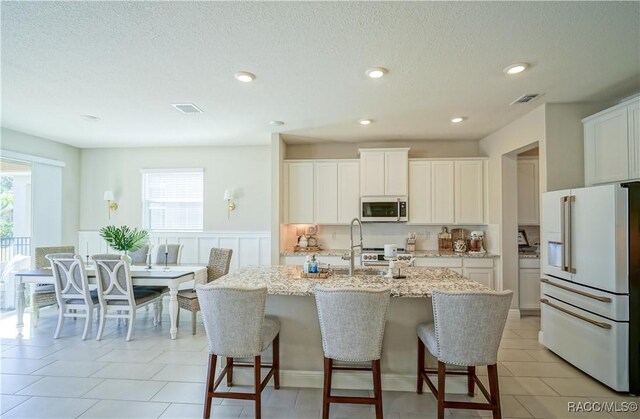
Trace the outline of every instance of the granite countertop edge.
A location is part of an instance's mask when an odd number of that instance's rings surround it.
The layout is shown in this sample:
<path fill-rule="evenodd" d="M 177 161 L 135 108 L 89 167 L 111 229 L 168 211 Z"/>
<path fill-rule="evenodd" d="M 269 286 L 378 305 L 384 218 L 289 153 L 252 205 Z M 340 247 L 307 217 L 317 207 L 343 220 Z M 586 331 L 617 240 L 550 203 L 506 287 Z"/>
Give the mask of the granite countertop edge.
<path fill-rule="evenodd" d="M 466 253 L 456 253 L 452 252 L 448 253 L 440 253 L 436 250 L 418 250 L 414 252 L 408 252 L 418 258 L 498 258 L 499 255 L 491 253 L 474 254 Z M 281 251 L 279 256 L 305 256 L 309 255 L 324 256 L 342 256 L 348 253 L 348 249 L 324 249 L 316 252 L 297 252 L 290 250 Z"/>

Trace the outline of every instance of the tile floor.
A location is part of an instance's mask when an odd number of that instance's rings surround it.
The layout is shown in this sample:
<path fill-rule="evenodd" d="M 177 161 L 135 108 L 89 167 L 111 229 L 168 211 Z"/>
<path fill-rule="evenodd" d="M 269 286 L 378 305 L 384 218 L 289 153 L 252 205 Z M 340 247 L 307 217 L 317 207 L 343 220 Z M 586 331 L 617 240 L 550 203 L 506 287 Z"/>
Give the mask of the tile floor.
<path fill-rule="evenodd" d="M 0 415 L 4 418 L 115 418 L 201 418 L 208 346 L 200 323 L 196 337 L 190 335 L 190 316 L 183 316 L 178 340 L 168 340 L 168 318 L 157 329 L 151 325 L 151 313 L 140 311 L 133 342 L 125 342 L 126 328 L 109 321 L 103 341 L 80 341 L 83 321 L 67 321 L 62 338 L 52 340 L 57 315 L 53 309 L 44 309 L 37 329 L 28 329 L 23 340 L 15 337 L 15 316 L 5 316 L 0 322 L 0 362 L 1 382 Z M 639 398 L 617 394 L 574 368 L 538 344 L 539 319 L 534 317 L 508 321 L 499 353 L 499 369 L 503 416 L 517 418 L 619 417 L 640 418 L 639 413 L 568 413 L 567 402 L 617 401 L 640 402 Z M 275 391 L 269 386 L 263 394 L 263 418 L 319 418 L 321 413 L 321 389 L 285 388 Z M 430 418 L 436 416 L 436 402 L 431 394 L 385 391 L 383 397 L 385 418 Z M 212 413 L 213 418 L 253 418 L 253 402 L 228 399 L 215 399 Z M 334 405 L 331 410 L 333 418 L 374 418 L 373 407 Z M 447 417 L 491 416 L 489 412 L 447 410 Z M 463 395 L 450 395 L 457 400 L 470 399 Z M 486 369 L 479 367 L 479 374 L 486 374 Z"/>

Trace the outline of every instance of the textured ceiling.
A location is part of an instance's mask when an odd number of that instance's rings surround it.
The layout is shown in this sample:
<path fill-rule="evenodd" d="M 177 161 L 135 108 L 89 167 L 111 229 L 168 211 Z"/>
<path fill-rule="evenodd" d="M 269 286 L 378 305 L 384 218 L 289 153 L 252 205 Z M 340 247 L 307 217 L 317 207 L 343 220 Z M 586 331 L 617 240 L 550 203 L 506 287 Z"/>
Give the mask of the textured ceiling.
<path fill-rule="evenodd" d="M 221 145 L 268 144 L 271 120 L 283 120 L 287 124 L 276 129 L 295 141 L 318 140 L 353 141 L 427 139 L 480 139 L 544 102 L 570 102 L 617 99 L 640 89 L 640 2 L 544 3 L 420 2 L 414 3 L 320 2 L 292 3 L 248 2 L 2 2 L 2 126 L 84 147 L 176 145 Z M 501 69 L 519 60 L 532 63 L 530 72 L 507 79 Z M 390 73 L 381 80 L 368 80 L 363 73 L 370 66 L 386 66 Z M 170 103 L 195 103 L 205 114 L 181 115 Z M 527 105 L 508 106 L 523 93 L 545 93 L 541 98 Z M 242 69 L 258 75 L 253 84 L 238 83 L 232 75 Z M 467 121 L 454 127 L 448 120 L 453 116 L 466 115 Z M 366 128 L 356 124 L 356 120 L 366 117 L 376 121 Z M 84 113 L 101 117 L 101 122 L 87 122 L 81 118 Z"/>

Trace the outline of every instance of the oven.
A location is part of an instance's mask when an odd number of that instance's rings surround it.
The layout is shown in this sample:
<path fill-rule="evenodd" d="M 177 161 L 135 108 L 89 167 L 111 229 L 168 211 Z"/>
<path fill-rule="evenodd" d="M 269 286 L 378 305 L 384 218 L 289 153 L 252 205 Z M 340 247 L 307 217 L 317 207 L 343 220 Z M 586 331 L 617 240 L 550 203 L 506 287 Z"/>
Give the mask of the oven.
<path fill-rule="evenodd" d="M 363 197 L 361 200 L 361 222 L 408 222 L 408 205 L 406 197 Z"/>

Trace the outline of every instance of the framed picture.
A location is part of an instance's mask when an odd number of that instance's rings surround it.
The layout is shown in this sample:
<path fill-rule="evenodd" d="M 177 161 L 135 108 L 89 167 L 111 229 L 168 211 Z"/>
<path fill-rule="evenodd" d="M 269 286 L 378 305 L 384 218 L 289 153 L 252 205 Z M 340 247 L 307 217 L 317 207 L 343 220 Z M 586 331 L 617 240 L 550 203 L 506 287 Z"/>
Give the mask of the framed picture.
<path fill-rule="evenodd" d="M 518 246 L 529 246 L 529 244 L 525 230 L 519 230 L 518 233 Z"/>

